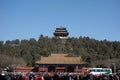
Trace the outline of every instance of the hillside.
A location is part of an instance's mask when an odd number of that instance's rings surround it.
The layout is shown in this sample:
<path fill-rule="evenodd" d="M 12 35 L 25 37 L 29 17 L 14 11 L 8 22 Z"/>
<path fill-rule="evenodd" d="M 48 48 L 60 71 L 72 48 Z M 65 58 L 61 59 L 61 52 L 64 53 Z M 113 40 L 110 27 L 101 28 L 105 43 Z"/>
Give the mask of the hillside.
<path fill-rule="evenodd" d="M 64 40 L 54 38 L 50 38 L 46 36 L 40 35 L 39 39 L 37 40 L 33 38 L 32 38 L 28 40 L 18 40 L 20 39 L 12 40 L 13 41 L 8 40 L 4 43 L 3 41 L 0 41 L 0 53 L 1 57 L 0 60 L 0 66 L 2 67 L 10 65 L 13 65 L 13 62 L 18 66 L 22 65 L 33 66 L 35 65 L 35 61 L 39 59 L 41 55 L 42 56 L 48 56 L 52 53 L 68 53 L 68 56 L 81 56 L 83 61 L 87 62 L 88 64 L 88 66 L 93 66 L 100 65 L 104 64 L 104 66 L 109 66 L 113 64 L 111 63 L 115 63 L 117 64 L 120 59 L 120 42 L 118 41 L 111 41 L 103 40 L 101 41 L 89 38 L 90 37 L 82 37 L 76 38 L 72 37 Z M 120 67 L 120 65 L 117 66 Z M 99 63 L 101 64 L 98 64 Z"/>

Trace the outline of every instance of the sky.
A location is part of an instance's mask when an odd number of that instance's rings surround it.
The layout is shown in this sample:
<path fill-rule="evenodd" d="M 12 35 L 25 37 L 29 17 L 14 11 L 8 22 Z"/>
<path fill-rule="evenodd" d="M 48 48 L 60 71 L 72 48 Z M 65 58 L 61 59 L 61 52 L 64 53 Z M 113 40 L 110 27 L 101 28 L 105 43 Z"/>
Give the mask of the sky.
<path fill-rule="evenodd" d="M 0 41 L 13 40 L 18 39 L 20 40 L 34 38 L 37 40 L 40 36 L 41 34 L 45 36 L 52 37 L 54 37 L 53 33 L 57 27 L 63 26 L 66 27 L 69 33 L 69 37 L 75 37 L 79 38 L 80 36 L 85 37 L 89 37 L 98 40 L 103 40 L 105 39 L 109 41 L 120 41 L 120 0 L 0 0 Z"/>

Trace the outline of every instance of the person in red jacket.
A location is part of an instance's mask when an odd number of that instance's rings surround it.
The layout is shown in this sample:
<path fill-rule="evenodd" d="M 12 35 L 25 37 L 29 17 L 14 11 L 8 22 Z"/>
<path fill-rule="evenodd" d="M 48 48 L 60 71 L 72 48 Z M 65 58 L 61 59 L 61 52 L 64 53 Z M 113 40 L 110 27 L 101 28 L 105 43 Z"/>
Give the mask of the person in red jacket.
<path fill-rule="evenodd" d="M 43 79 L 42 75 L 38 74 L 35 79 L 36 80 L 43 80 Z"/>
<path fill-rule="evenodd" d="M 21 77 L 24 79 L 22 80 L 28 80 L 30 79 L 26 76 Z"/>

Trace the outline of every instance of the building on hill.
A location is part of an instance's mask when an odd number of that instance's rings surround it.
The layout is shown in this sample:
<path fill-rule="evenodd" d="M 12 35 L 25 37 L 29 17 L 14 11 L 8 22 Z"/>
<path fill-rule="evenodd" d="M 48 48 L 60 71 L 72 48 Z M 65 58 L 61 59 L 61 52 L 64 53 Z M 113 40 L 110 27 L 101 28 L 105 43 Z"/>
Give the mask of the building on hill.
<path fill-rule="evenodd" d="M 53 33 L 56 38 L 65 39 L 67 39 L 69 34 L 69 33 L 66 28 L 61 26 L 61 27 L 56 28 L 55 32 Z"/>
<path fill-rule="evenodd" d="M 81 57 L 67 57 L 67 54 L 51 54 L 51 56 L 45 57 L 40 57 L 42 58 L 38 61 L 36 61 L 36 64 L 40 65 L 39 66 L 39 70 L 38 71 L 42 72 L 46 71 L 47 72 L 53 72 L 51 71 L 56 72 L 74 72 L 78 71 L 85 65 L 83 61 L 82 63 Z"/>

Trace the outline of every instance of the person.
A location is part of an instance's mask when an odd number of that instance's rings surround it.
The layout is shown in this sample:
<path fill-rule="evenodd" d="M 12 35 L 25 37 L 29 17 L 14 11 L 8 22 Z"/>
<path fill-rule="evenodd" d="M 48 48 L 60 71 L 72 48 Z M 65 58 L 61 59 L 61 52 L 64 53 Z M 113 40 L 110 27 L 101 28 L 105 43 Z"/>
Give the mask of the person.
<path fill-rule="evenodd" d="M 36 80 L 43 80 L 43 78 L 41 74 L 38 74 L 35 79 Z"/>
<path fill-rule="evenodd" d="M 44 80 L 52 80 L 51 74 L 49 73 L 45 73 L 44 76 Z"/>
<path fill-rule="evenodd" d="M 75 74 L 74 80 L 82 80 L 81 76 L 78 74 L 76 76 Z"/>
<path fill-rule="evenodd" d="M 5 75 L 1 75 L 0 73 L 0 80 L 6 80 Z"/>
<path fill-rule="evenodd" d="M 24 75 L 22 78 L 24 79 L 22 80 L 29 80 L 28 76 Z"/>
<path fill-rule="evenodd" d="M 7 79 L 5 80 L 12 80 L 12 79 L 10 74 L 6 74 L 5 78 Z"/>
<path fill-rule="evenodd" d="M 5 75 L 6 74 L 2 73 L 2 69 L 0 67 L 0 80 L 6 80 Z"/>
<path fill-rule="evenodd" d="M 59 76 L 56 74 L 54 74 L 53 78 L 52 76 L 53 80 L 59 80 Z"/>
<path fill-rule="evenodd" d="M 18 79 L 16 80 L 23 80 L 22 75 L 19 75 Z"/>

